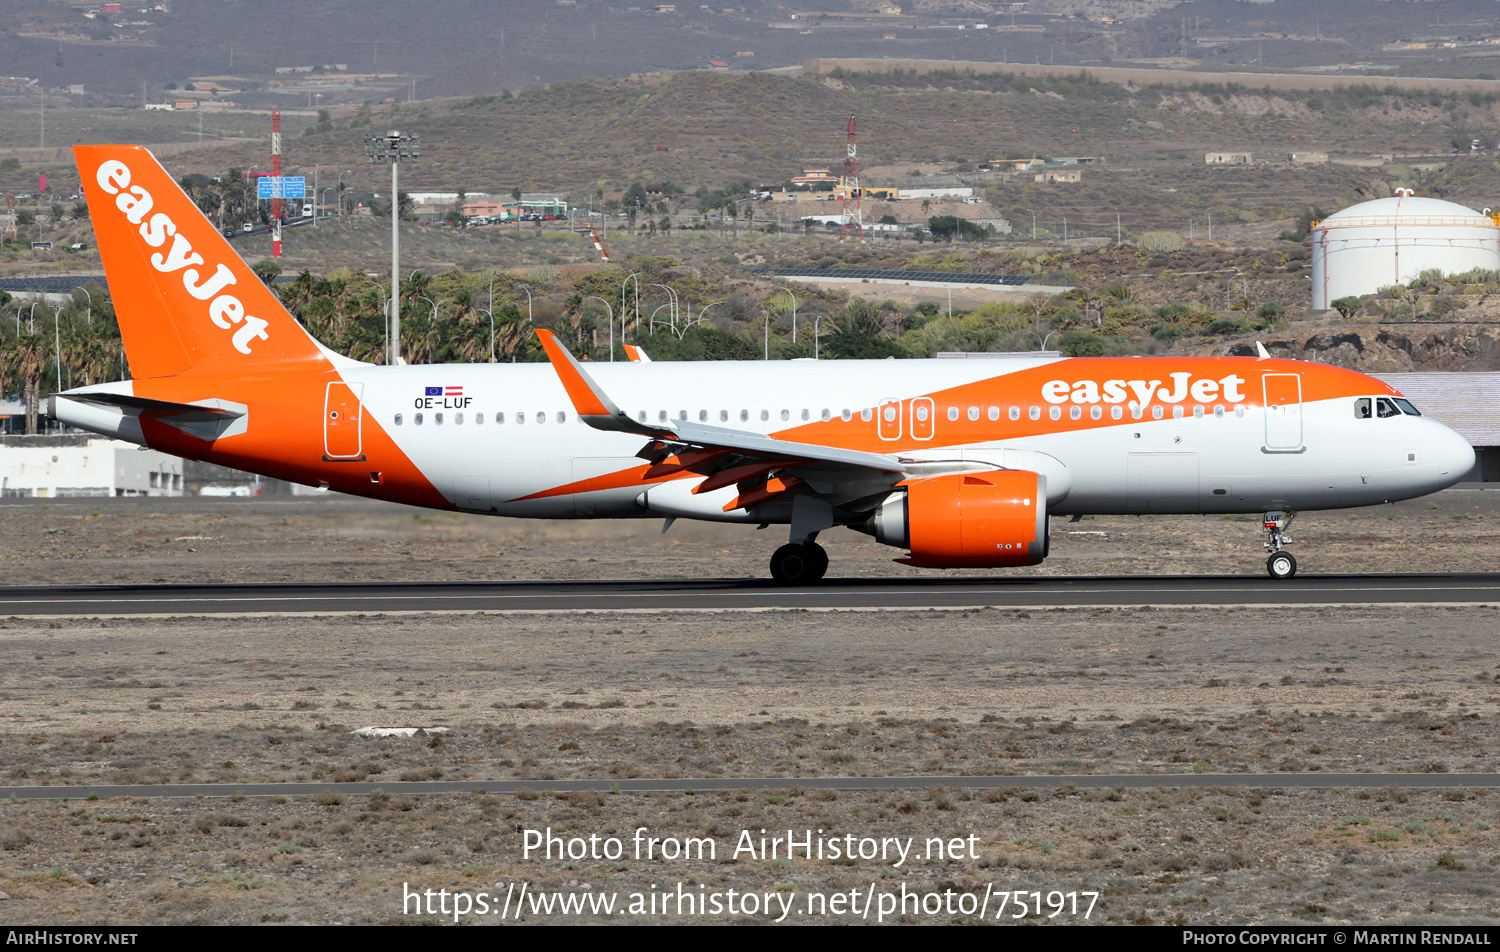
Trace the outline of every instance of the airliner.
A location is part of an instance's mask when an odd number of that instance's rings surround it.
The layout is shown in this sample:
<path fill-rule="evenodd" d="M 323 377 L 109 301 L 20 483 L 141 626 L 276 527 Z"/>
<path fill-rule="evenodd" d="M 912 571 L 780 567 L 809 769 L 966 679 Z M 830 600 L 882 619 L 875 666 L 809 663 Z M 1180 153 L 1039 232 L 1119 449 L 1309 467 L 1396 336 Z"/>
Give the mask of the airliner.
<path fill-rule="evenodd" d="M 1348 369 L 1269 357 L 1201 357 L 1051 358 L 1030 356 L 928 360 L 579 363 L 549 330 L 536 329 L 550 362 L 527 364 L 372 365 L 337 354 L 313 338 L 248 267 L 145 148 L 101 144 L 74 148 L 134 379 L 73 389 L 50 396 L 47 415 L 62 423 L 166 452 L 339 492 L 442 510 L 528 518 L 664 518 L 787 526 L 789 540 L 772 555 L 769 573 L 781 583 L 814 583 L 829 567 L 819 535 L 843 525 L 906 553 L 895 561 L 926 568 L 1000 568 L 1038 564 L 1048 556 L 1051 518 L 1103 514 L 1262 513 L 1269 575 L 1284 579 L 1296 574 L 1287 529 L 1296 511 L 1365 506 L 1432 493 L 1455 483 L 1475 464 L 1471 445 L 1382 382 Z"/>

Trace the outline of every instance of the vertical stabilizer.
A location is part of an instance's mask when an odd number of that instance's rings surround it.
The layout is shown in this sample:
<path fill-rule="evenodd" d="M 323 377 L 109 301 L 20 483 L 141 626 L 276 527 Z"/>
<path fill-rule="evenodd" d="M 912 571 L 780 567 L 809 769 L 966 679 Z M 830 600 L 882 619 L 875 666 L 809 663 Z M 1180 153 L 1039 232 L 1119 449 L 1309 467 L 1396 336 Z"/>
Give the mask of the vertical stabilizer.
<path fill-rule="evenodd" d="M 290 361 L 327 365 L 319 347 L 145 148 L 131 145 L 74 146 L 83 186 L 133 377 L 144 378 L 171 376 L 191 371 L 237 374 L 259 372 Z"/>

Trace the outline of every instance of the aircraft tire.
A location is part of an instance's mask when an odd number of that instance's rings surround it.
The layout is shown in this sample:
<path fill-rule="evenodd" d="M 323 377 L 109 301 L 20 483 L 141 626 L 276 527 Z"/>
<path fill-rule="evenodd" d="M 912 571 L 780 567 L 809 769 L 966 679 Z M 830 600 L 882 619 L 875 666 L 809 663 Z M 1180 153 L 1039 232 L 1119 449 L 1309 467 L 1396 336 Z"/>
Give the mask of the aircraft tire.
<path fill-rule="evenodd" d="M 821 580 L 826 574 L 829 564 L 829 558 L 825 549 L 820 544 L 809 542 L 804 547 L 812 563 L 812 574 L 810 580 Z"/>
<path fill-rule="evenodd" d="M 823 564 L 826 571 L 826 558 L 821 564 L 815 553 L 809 552 L 807 547 L 788 543 L 777 549 L 770 560 L 770 568 L 772 576 L 776 581 L 785 584 L 801 584 L 814 581 L 820 577 L 819 565 Z"/>
<path fill-rule="evenodd" d="M 1294 576 L 1296 572 L 1296 560 L 1291 554 L 1284 551 L 1273 552 L 1267 561 L 1267 570 L 1272 578 L 1281 579 L 1288 579 Z"/>

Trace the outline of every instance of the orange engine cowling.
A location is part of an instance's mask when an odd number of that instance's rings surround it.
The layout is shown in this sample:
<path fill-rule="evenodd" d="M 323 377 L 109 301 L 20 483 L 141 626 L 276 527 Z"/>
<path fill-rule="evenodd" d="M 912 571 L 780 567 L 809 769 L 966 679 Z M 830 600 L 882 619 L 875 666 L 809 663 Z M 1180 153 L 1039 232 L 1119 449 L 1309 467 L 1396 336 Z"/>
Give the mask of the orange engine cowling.
<path fill-rule="evenodd" d="M 1041 562 L 1048 554 L 1049 540 L 1045 476 L 1024 470 L 1001 470 L 925 477 L 904 482 L 905 494 L 893 494 L 880 508 L 873 519 L 876 538 L 885 543 L 910 548 L 910 556 L 896 561 L 920 567 L 939 568 L 975 567 L 980 568 L 1033 565 Z"/>

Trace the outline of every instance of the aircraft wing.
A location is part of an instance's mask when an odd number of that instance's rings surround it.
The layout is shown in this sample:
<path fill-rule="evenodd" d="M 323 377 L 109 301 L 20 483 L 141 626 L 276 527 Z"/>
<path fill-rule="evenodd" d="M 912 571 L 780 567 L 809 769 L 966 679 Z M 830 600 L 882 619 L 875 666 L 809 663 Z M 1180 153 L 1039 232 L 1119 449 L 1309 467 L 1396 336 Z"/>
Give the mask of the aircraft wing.
<path fill-rule="evenodd" d="M 654 464 L 646 475 L 653 477 L 686 470 L 711 477 L 704 485 L 738 482 L 741 492 L 736 502 L 746 506 L 805 483 L 815 488 L 830 481 L 813 475 L 813 471 L 845 477 L 872 477 L 887 487 L 909 471 L 906 463 L 890 455 L 778 439 L 761 433 L 682 420 L 652 423 L 636 420 L 618 407 L 550 331 L 538 328 L 537 333 L 580 418 L 597 429 L 637 434 L 651 439 L 638 455 Z M 779 475 L 794 468 L 799 469 L 800 476 Z M 740 480 L 726 478 L 744 473 Z"/>

